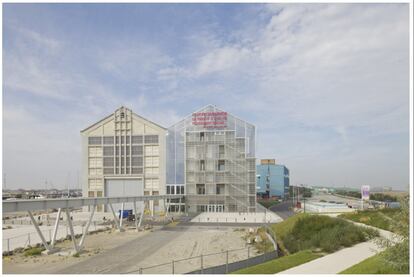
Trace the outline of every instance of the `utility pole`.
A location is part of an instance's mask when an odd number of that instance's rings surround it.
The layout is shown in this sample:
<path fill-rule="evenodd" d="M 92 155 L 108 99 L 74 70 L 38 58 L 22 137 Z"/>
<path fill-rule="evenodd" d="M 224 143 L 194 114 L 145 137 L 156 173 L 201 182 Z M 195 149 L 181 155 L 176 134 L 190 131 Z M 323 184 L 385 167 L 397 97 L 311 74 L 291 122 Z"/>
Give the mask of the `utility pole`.
<path fill-rule="evenodd" d="M 69 192 L 70 194 L 69 189 L 70 191 L 69 187 L 70 185 L 69 186 L 70 180 L 70 172 L 68 172 L 67 187 L 67 198 L 69 198 Z"/>

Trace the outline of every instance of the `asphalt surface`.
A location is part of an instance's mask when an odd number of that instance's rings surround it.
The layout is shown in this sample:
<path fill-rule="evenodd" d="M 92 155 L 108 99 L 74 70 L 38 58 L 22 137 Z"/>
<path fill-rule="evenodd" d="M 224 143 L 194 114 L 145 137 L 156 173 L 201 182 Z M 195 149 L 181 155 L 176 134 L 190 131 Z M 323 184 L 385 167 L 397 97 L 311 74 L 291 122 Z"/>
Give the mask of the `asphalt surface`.
<path fill-rule="evenodd" d="M 283 219 L 286 219 L 294 215 L 295 214 L 291 208 L 292 206 L 292 202 L 293 201 L 289 200 L 276 205 L 269 207 L 270 210 L 275 213 Z"/>
<path fill-rule="evenodd" d="M 140 237 L 127 243 L 76 264 L 70 266 L 56 273 L 59 274 L 118 274 L 123 272 L 127 269 L 137 264 L 137 261 L 143 260 L 150 255 L 155 252 L 164 245 L 170 241 L 173 236 L 180 235 L 175 231 L 168 229 L 155 232 L 151 232 L 144 237 Z"/>

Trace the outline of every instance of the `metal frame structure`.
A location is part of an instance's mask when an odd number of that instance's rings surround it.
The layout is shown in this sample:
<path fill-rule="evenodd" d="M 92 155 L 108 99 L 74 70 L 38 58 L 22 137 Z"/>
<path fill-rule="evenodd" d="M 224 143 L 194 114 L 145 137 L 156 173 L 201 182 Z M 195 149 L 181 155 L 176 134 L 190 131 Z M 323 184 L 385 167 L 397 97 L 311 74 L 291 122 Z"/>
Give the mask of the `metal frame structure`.
<path fill-rule="evenodd" d="M 198 210 L 198 206 L 203 206 L 199 209 L 207 208 L 213 212 L 219 207 L 220 211 L 233 212 L 256 212 L 256 196 L 255 133 L 255 126 L 234 116 L 212 105 L 208 105 L 193 114 L 204 112 L 209 113 L 222 112 L 226 114 L 225 125 L 213 126 L 193 125 L 193 115 L 188 116 L 168 129 L 167 146 L 167 185 L 185 184 L 186 212 L 200 212 L 204 210 Z M 217 194 L 217 185 L 224 185 L 224 193 Z M 197 185 L 204 185 L 204 193 L 198 194 Z M 221 154 L 220 147 L 224 150 Z"/>
<path fill-rule="evenodd" d="M 87 234 L 96 209 L 97 205 L 108 205 L 112 212 L 117 229 L 121 232 L 125 230 L 122 227 L 122 218 L 119 220 L 112 206 L 115 203 L 133 203 L 135 216 L 135 225 L 137 232 L 141 225 L 144 214 L 144 209 L 145 205 L 141 205 L 140 217 L 138 223 L 138 213 L 136 205 L 136 202 L 144 202 L 158 200 L 175 199 L 180 198 L 183 196 L 175 195 L 156 195 L 154 196 L 140 196 L 118 197 L 107 197 L 91 198 L 87 197 L 77 198 L 51 199 L 17 200 L 7 200 L 3 201 L 3 213 L 17 212 L 22 211 L 27 211 L 35 229 L 41 240 L 47 254 L 51 254 L 57 252 L 58 250 L 55 246 L 57 233 L 61 214 L 63 210 L 66 215 L 72 241 L 74 248 L 73 254 L 77 254 L 83 249 L 85 238 Z M 32 213 L 32 211 L 41 210 L 47 210 L 49 209 L 58 209 L 58 212 L 54 226 L 52 239 L 49 245 Z M 90 216 L 81 237 L 79 243 L 76 242 L 70 210 L 74 208 L 78 208 L 86 206 L 91 207 L 90 212 Z M 124 212 L 122 207 L 121 214 Z M 168 207 L 167 207 L 166 216 L 168 211 Z"/>

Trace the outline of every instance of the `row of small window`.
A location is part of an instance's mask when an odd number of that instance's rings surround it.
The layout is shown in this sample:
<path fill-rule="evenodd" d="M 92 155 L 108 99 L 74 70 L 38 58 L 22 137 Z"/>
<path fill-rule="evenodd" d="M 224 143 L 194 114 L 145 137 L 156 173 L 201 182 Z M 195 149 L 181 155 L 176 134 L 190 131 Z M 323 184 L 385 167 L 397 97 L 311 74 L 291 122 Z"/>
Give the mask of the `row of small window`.
<path fill-rule="evenodd" d="M 171 186 L 167 185 L 166 188 L 167 194 L 175 195 L 175 194 L 179 195 L 183 195 L 185 194 L 184 190 L 184 186 Z"/>
<path fill-rule="evenodd" d="M 131 170 L 127 167 L 128 168 L 115 168 L 115 169 L 112 167 L 108 168 L 103 168 L 103 173 L 106 174 L 130 174 L 131 171 L 131 174 L 142 174 L 143 172 L 143 168 L 141 167 L 132 167 Z"/>
<path fill-rule="evenodd" d="M 135 155 L 143 155 L 143 146 L 132 146 L 130 150 L 130 146 L 122 147 L 104 146 L 103 149 L 103 155 L 106 156 L 113 156 L 115 151 L 115 155 L 119 155 L 121 152 L 121 155 L 124 155 L 126 152 L 126 155 L 129 155 L 131 150 L 131 154 L 134 156 Z"/>
<path fill-rule="evenodd" d="M 131 160 L 128 158 L 127 159 L 121 158 L 119 162 L 119 158 L 115 158 L 115 165 L 117 166 L 121 165 L 122 166 L 127 165 L 125 166 L 129 166 L 131 161 L 132 166 L 143 166 L 143 157 L 132 157 Z M 114 166 L 114 158 L 112 157 L 104 157 L 103 160 L 103 166 L 105 167 L 109 167 Z"/>
<path fill-rule="evenodd" d="M 206 193 L 206 185 L 204 184 L 196 184 L 196 191 L 198 195 L 205 195 Z M 217 184 L 216 187 L 216 195 L 224 195 L 225 193 L 225 184 Z"/>
<path fill-rule="evenodd" d="M 105 145 L 109 145 L 114 144 L 114 140 L 116 144 L 122 143 L 121 144 L 125 143 L 128 144 L 130 143 L 130 136 L 105 136 L 103 137 L 88 137 L 88 144 L 91 145 L 102 145 L 102 143 Z M 131 136 L 132 144 L 142 144 L 144 138 L 144 143 L 149 144 L 159 143 L 158 142 L 158 135 L 147 135 L 143 136 L 142 135 L 138 136 Z"/>
<path fill-rule="evenodd" d="M 217 166 L 216 170 L 219 171 L 224 171 L 225 169 L 225 160 L 218 160 Z M 206 164 L 205 160 L 200 160 L 199 163 L 199 171 L 205 171 L 205 164 Z"/>

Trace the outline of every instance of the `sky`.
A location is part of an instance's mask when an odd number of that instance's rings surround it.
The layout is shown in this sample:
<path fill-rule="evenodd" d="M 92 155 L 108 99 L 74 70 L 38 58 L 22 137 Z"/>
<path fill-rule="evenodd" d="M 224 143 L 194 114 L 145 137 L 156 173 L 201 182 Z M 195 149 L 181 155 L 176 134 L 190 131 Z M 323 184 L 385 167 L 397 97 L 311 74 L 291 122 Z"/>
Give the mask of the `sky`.
<path fill-rule="evenodd" d="M 3 169 L 7 188 L 81 187 L 76 178 L 81 172 L 80 131 L 124 105 L 140 115 L 167 127 L 194 111 L 211 103 L 257 126 L 257 158 L 273 158 L 290 168 L 290 184 L 360 187 L 365 184 L 374 187 L 390 186 L 396 189 L 408 189 L 409 177 L 409 4 L 3 4 Z"/>

